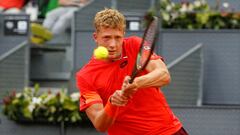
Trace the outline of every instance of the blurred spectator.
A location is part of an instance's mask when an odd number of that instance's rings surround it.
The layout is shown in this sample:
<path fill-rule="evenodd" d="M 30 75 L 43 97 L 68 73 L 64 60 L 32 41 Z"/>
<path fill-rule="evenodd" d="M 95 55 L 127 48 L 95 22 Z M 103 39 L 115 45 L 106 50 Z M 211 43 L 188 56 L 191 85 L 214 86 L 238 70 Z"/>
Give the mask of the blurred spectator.
<path fill-rule="evenodd" d="M 0 13 L 10 13 L 14 14 L 21 13 L 21 9 L 24 7 L 26 0 L 0 0 Z"/>
<path fill-rule="evenodd" d="M 36 0 L 29 0 L 29 1 L 26 6 L 25 9 L 26 14 L 30 15 L 30 20 L 32 21 L 36 21 L 38 18 L 38 6 Z"/>
<path fill-rule="evenodd" d="M 45 18 L 47 13 L 54 9 L 58 7 L 58 0 L 38 0 L 37 3 L 39 10 L 39 14 L 38 18 L 40 19 L 44 19 Z"/>
<path fill-rule="evenodd" d="M 41 44 L 49 40 L 54 36 L 52 35 L 57 35 L 63 33 L 68 29 L 71 27 L 71 22 L 74 12 L 90 3 L 90 0 L 59 0 L 59 7 L 56 8 L 47 13 L 42 25 L 36 23 L 32 23 L 31 26 L 33 37 L 32 35 L 31 41 L 36 44 Z"/>

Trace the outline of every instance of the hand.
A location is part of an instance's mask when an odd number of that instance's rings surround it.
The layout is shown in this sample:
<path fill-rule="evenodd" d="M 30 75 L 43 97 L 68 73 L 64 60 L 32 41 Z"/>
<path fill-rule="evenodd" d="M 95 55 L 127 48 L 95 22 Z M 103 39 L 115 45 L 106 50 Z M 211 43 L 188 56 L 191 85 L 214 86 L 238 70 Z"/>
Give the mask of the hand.
<path fill-rule="evenodd" d="M 127 97 L 123 95 L 123 91 L 121 90 L 116 90 L 110 98 L 110 101 L 112 105 L 119 106 L 125 106 L 126 105 L 128 101 L 128 97 Z"/>
<path fill-rule="evenodd" d="M 134 82 L 130 84 L 129 82 L 130 78 L 129 76 L 126 76 L 124 79 L 121 90 L 116 90 L 110 98 L 110 101 L 112 105 L 121 106 L 125 106 L 128 102 L 129 99 L 133 97 L 132 96 L 135 92 L 136 94 L 137 88 L 138 88 L 136 83 Z"/>
<path fill-rule="evenodd" d="M 136 92 L 138 88 L 137 84 L 135 84 L 137 83 L 133 81 L 132 83 L 129 83 L 130 79 L 131 79 L 130 76 L 126 76 L 124 79 L 122 86 L 123 95 L 129 98 L 131 98 L 134 93 L 136 93 Z"/>

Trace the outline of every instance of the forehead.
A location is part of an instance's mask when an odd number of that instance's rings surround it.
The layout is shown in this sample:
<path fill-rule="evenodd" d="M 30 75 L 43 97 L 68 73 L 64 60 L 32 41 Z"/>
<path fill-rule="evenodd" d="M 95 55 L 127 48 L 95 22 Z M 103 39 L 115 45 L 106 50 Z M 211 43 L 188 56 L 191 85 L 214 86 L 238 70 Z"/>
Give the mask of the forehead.
<path fill-rule="evenodd" d="M 124 27 L 119 25 L 99 25 L 101 26 L 97 26 L 99 27 L 95 30 L 99 31 L 107 29 L 118 29 L 120 31 L 124 31 Z"/>
<path fill-rule="evenodd" d="M 119 29 L 115 28 L 111 28 L 101 27 L 97 33 L 99 34 L 108 35 L 124 35 L 124 30 Z"/>

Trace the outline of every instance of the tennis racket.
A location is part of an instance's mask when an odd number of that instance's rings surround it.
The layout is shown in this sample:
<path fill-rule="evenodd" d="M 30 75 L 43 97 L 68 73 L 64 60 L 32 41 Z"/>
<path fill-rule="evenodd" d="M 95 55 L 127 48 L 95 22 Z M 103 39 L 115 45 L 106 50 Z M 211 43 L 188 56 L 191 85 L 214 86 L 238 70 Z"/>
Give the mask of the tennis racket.
<path fill-rule="evenodd" d="M 159 23 L 158 18 L 155 16 L 153 16 L 147 26 L 147 27 L 144 32 L 143 37 L 141 42 L 139 51 L 137 55 L 135 64 L 131 75 L 131 80 L 130 78 L 129 83 L 132 83 L 137 75 L 143 70 L 144 70 L 148 63 L 153 52 L 156 43 L 157 37 L 158 39 Z"/>

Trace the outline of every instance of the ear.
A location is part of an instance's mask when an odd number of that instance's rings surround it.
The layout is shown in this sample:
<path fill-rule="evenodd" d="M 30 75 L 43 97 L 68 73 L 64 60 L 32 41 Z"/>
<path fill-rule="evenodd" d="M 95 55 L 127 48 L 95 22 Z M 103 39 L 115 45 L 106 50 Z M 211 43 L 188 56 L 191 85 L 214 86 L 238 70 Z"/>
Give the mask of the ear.
<path fill-rule="evenodd" d="M 97 41 L 96 42 L 97 39 L 97 33 L 95 31 L 93 34 L 93 38 L 96 43 Z"/>

